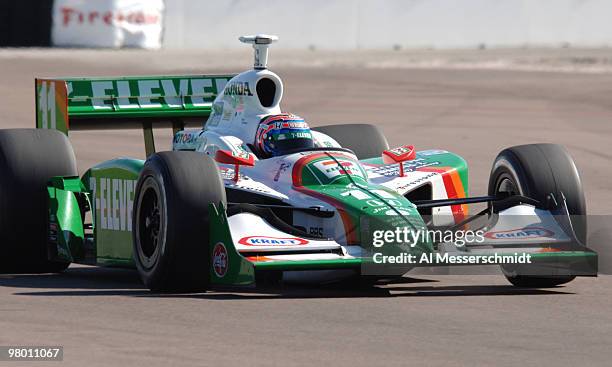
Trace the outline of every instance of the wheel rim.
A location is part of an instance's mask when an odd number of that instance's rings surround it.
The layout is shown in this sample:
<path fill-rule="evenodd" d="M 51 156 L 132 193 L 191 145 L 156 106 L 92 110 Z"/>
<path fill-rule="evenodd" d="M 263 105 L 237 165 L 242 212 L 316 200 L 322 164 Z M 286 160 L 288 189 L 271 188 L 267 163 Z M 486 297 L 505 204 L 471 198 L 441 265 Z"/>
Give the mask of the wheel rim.
<path fill-rule="evenodd" d="M 494 183 L 492 195 L 493 195 L 501 199 L 507 197 L 515 195 L 523 195 L 520 185 L 518 181 L 513 174 L 504 170 L 493 177 L 493 181 Z M 489 207 L 492 212 L 498 213 L 503 210 L 508 208 L 509 206 L 502 201 L 498 202 L 493 202 L 489 203 Z"/>
<path fill-rule="evenodd" d="M 515 182 L 511 178 L 506 176 L 502 176 L 498 181 L 495 192 L 497 194 L 501 194 L 499 193 L 505 194 L 509 196 L 515 195 L 519 195 L 521 193 L 520 192 Z"/>
<path fill-rule="evenodd" d="M 140 262 L 145 269 L 150 269 L 158 261 L 162 240 L 162 225 L 164 220 L 161 200 L 158 187 L 153 178 L 148 178 L 143 184 L 141 191 L 136 220 L 137 220 L 137 245 L 138 255 Z"/>

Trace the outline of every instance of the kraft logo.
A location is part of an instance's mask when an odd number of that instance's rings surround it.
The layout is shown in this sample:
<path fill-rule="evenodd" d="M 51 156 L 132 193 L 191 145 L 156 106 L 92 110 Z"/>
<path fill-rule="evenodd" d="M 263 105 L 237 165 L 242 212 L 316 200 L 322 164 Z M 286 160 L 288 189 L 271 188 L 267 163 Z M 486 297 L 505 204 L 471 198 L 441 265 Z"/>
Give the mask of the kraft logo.
<path fill-rule="evenodd" d="M 555 232 L 542 228 L 534 227 L 525 227 L 527 228 L 509 230 L 505 231 L 487 232 L 485 235 L 486 238 L 495 239 L 531 239 L 553 237 Z"/>
<path fill-rule="evenodd" d="M 282 238 L 262 236 L 251 236 L 247 237 L 244 237 L 238 241 L 241 244 L 247 246 L 296 246 L 305 245 L 309 243 L 309 241 L 304 239 L 295 237 L 289 238 Z"/>

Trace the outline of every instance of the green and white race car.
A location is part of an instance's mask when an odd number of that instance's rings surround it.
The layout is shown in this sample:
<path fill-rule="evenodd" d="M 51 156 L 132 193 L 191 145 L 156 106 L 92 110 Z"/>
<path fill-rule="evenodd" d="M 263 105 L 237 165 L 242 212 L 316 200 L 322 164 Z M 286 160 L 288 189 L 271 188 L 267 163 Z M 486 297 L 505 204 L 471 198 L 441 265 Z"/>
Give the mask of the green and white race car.
<path fill-rule="evenodd" d="M 580 179 L 572 158 L 562 146 L 546 144 L 516 146 L 503 150 L 494 161 L 487 196 L 468 197 L 468 168 L 464 158 L 444 150 L 418 151 L 407 145 L 391 149 L 378 127 L 366 124 L 331 125 L 313 128 L 314 147 L 297 149 L 275 157 L 259 157 L 253 146 L 257 127 L 264 116 L 279 114 L 284 85 L 278 75 L 267 69 L 268 47 L 277 37 L 257 34 L 240 38 L 255 47 L 255 68 L 236 75 L 209 75 L 101 78 L 36 79 L 36 129 L 0 130 L 0 272 L 60 272 L 72 263 L 137 268 L 146 287 L 156 291 L 203 291 L 214 285 L 248 285 L 262 279 L 335 279 L 351 276 L 385 279 L 400 276 L 417 266 L 500 265 L 505 276 L 516 286 L 545 287 L 566 283 L 576 276 L 597 276 L 597 254 L 586 247 L 586 207 Z M 80 178 L 68 134 L 72 130 L 143 129 L 147 159 L 118 158 L 92 166 Z M 154 128 L 172 128 L 174 133 L 173 151 L 155 152 Z M 474 216 L 468 216 L 468 204 L 487 203 L 487 208 Z"/>

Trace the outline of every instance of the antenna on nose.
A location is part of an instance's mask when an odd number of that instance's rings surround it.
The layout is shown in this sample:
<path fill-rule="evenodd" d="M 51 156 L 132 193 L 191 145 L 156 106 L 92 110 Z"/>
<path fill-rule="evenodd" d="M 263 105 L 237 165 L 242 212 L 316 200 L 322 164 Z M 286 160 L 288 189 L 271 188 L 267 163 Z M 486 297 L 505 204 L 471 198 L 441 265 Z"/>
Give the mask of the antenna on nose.
<path fill-rule="evenodd" d="M 267 67 L 268 51 L 269 45 L 278 40 L 278 37 L 273 35 L 258 34 L 256 35 L 242 36 L 238 38 L 242 43 L 252 44 L 255 51 L 254 54 L 254 69 L 266 69 Z"/>

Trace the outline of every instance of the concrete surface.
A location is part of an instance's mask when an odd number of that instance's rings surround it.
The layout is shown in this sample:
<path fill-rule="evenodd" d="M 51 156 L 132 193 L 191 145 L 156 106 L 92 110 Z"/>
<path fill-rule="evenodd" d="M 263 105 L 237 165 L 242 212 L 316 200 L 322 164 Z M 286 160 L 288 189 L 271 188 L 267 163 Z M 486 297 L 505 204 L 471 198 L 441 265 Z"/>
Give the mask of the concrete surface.
<path fill-rule="evenodd" d="M 288 287 L 257 290 L 222 289 L 198 295 L 154 295 L 143 289 L 135 272 L 74 266 L 62 275 L 0 275 L 0 345 L 64 345 L 64 366 L 133 365 L 163 366 L 246 365 L 374 365 L 575 366 L 608 366 L 612 355 L 608 344 L 612 333 L 612 276 L 580 279 L 552 290 L 523 290 L 510 287 L 501 276 L 415 276 L 397 284 L 371 289 L 349 288 L 345 285 L 311 288 Z M 284 109 L 302 115 L 313 125 L 348 122 L 376 122 L 385 131 L 392 145 L 413 144 L 419 149 L 444 148 L 462 154 L 470 164 L 471 194 L 484 193 L 490 166 L 497 152 L 507 146 L 535 142 L 554 142 L 566 145 L 573 155 L 583 177 L 591 219 L 590 242 L 605 258 L 611 236 L 608 222 L 611 204 L 612 75 L 605 70 L 587 71 L 579 66 L 562 72 L 505 70 L 484 67 L 475 55 L 472 67 L 459 68 L 430 65 L 426 67 L 387 67 L 358 64 L 351 54 L 322 55 L 320 60 L 341 60 L 330 68 L 293 63 L 289 57 L 275 65 L 285 84 Z M 0 127 L 34 127 L 33 77 L 65 75 L 69 76 L 238 71 L 250 65 L 251 59 L 223 59 L 232 53 L 178 53 L 0 50 Z M 81 171 L 98 161 L 120 155 L 145 155 L 139 132 L 73 133 L 73 139 Z M 170 132 L 161 132 L 158 147 L 169 147 Z M 447 61 L 449 53 L 436 53 L 429 56 Z"/>

